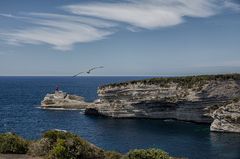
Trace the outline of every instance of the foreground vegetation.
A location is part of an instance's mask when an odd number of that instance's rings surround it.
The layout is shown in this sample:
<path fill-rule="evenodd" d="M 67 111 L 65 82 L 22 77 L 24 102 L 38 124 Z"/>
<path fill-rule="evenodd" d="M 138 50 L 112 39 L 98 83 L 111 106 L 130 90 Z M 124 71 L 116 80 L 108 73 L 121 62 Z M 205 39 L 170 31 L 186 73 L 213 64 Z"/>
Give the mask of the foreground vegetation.
<path fill-rule="evenodd" d="M 0 153 L 15 154 L 27 154 L 31 156 L 36 156 L 41 157 L 45 159 L 174 159 L 171 157 L 165 152 L 159 149 L 139 149 L 129 151 L 127 154 L 122 154 L 117 152 L 109 151 L 104 150 L 90 143 L 83 139 L 78 136 L 68 132 L 52 130 L 43 134 L 42 139 L 35 141 L 28 141 L 12 133 L 0 134 Z"/>

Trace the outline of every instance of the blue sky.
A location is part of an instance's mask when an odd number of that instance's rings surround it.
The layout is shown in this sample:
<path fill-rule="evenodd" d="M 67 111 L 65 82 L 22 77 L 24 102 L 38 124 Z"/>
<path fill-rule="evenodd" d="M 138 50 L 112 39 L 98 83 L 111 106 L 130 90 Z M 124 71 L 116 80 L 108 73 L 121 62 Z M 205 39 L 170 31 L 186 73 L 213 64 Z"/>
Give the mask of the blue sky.
<path fill-rule="evenodd" d="M 71 75 L 94 66 L 103 66 L 106 68 L 93 72 L 93 75 L 180 75 L 240 72 L 240 0 L 234 0 L 126 0 L 119 1 L 107 0 L 100 0 L 96 1 L 86 0 L 20 0 L 0 0 L 0 76 L 17 75 L 53 75 L 51 76 Z"/>

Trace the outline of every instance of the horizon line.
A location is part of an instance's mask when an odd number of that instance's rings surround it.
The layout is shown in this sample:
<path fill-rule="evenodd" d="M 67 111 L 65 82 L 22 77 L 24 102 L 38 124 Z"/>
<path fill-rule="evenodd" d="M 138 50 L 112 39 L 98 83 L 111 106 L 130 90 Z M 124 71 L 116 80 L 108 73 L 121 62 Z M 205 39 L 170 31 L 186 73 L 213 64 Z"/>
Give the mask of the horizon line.
<path fill-rule="evenodd" d="M 185 76 L 193 76 L 210 75 L 223 75 L 236 74 L 240 74 L 240 72 L 229 72 L 227 73 L 193 73 L 177 75 L 178 74 L 174 75 L 84 75 L 75 77 L 73 78 L 90 77 L 168 77 Z M 0 77 L 71 77 L 73 76 L 67 75 L 0 75 Z"/>

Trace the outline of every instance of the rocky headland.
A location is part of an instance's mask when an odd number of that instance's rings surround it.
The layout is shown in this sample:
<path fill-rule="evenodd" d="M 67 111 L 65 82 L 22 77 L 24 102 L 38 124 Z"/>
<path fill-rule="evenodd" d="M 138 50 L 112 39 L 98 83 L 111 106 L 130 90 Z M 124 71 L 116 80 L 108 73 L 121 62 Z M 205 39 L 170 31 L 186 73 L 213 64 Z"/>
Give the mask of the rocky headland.
<path fill-rule="evenodd" d="M 226 75 L 206 75 L 182 77 L 157 78 L 113 84 L 102 86 L 98 88 L 99 101 L 90 106 L 85 110 L 85 114 L 89 114 L 98 115 L 116 118 L 142 118 L 165 119 L 172 119 L 202 123 L 211 123 L 211 131 L 232 132 L 240 132 L 240 106 L 239 102 L 240 92 L 240 74 L 228 74 Z"/>
<path fill-rule="evenodd" d="M 163 119 L 171 119 L 201 123 L 206 123 L 211 124 L 210 129 L 212 131 L 229 132 L 236 132 L 240 133 L 240 74 L 227 74 L 225 75 L 209 75 L 193 76 L 179 77 L 157 78 L 119 83 L 106 85 L 99 87 L 98 92 L 99 99 L 91 103 L 85 102 L 83 97 L 66 93 L 61 91 L 55 91 L 55 93 L 46 95 L 41 103 L 42 108 L 85 109 L 85 115 L 97 115 L 115 118 L 140 118 Z"/>
<path fill-rule="evenodd" d="M 55 108 L 73 109 L 84 109 L 91 105 L 91 103 L 89 103 L 85 102 L 83 97 L 75 95 L 73 95 L 60 91 L 55 91 L 55 93 L 46 95 L 41 103 L 41 107 L 44 108 L 50 109 Z"/>

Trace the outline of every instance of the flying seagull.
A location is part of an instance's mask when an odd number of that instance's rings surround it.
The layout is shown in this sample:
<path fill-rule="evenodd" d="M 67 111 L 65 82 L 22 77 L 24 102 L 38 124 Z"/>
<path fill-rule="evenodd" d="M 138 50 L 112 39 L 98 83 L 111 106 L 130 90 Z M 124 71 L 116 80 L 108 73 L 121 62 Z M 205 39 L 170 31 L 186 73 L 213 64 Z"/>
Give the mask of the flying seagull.
<path fill-rule="evenodd" d="M 105 68 L 102 66 L 98 66 L 100 67 L 94 67 L 90 69 L 89 70 L 84 72 L 80 72 L 77 74 L 72 77 L 75 77 L 81 74 L 85 73 L 90 74 L 93 70 L 101 68 Z"/>

